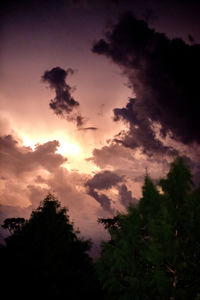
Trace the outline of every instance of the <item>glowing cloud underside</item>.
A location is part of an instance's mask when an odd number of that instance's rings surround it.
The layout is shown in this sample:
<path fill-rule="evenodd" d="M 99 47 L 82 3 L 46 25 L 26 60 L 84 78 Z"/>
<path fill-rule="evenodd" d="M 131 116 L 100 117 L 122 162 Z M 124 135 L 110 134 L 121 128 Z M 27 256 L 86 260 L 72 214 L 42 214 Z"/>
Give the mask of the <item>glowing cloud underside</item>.
<path fill-rule="evenodd" d="M 58 147 L 57 153 L 58 153 L 64 156 L 70 155 L 71 156 L 77 156 L 81 155 L 81 147 L 80 149 L 79 145 L 72 143 L 67 142 L 69 141 L 63 140 L 59 140 L 60 144 L 59 149 Z"/>
<path fill-rule="evenodd" d="M 81 153 L 81 149 L 79 145 L 74 143 L 71 143 L 65 139 L 59 138 L 58 140 L 60 145 L 57 150 L 56 152 L 64 156 L 79 156 Z M 25 146 L 30 147 L 33 149 L 35 149 L 35 146 L 38 142 L 36 144 L 35 141 L 30 139 L 31 138 L 23 137 L 23 142 Z M 42 143 L 47 142 L 42 139 L 39 142 L 40 143 Z"/>

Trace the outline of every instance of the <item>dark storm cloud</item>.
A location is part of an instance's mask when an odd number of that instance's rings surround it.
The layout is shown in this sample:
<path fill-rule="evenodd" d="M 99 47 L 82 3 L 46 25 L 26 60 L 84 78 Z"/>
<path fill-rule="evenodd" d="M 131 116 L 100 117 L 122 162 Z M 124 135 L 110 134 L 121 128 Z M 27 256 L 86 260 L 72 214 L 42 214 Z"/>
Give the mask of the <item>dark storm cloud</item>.
<path fill-rule="evenodd" d="M 2 175 L 6 176 L 12 174 L 18 176 L 26 172 L 31 172 L 36 169 L 41 168 L 51 171 L 56 168 L 63 164 L 67 159 L 61 155 L 57 153 L 55 153 L 59 145 L 59 142 L 55 140 L 42 144 L 37 144 L 35 150 L 33 150 L 29 147 L 21 146 L 17 140 L 11 135 L 9 135 L 0 137 L 0 154 L 1 158 L 0 163 L 0 167 Z"/>
<path fill-rule="evenodd" d="M 99 193 L 92 188 L 90 186 L 88 189 L 88 195 L 89 195 L 95 199 L 101 206 L 104 210 L 110 213 L 114 212 L 113 211 L 111 207 L 111 202 L 110 198 L 105 195 L 106 194 L 100 193 Z"/>
<path fill-rule="evenodd" d="M 182 40 L 178 38 L 170 40 L 166 35 L 149 28 L 146 22 L 136 19 L 130 12 L 122 15 L 118 23 L 111 30 L 106 33 L 106 39 L 102 39 L 95 43 L 92 50 L 96 53 L 105 55 L 122 68 L 124 73 L 129 78 L 129 84 L 136 95 L 136 100 L 130 100 L 126 107 L 122 109 L 114 109 L 115 120 L 123 119 L 130 123 L 130 129 L 127 135 L 123 137 L 122 142 L 129 147 L 136 147 L 139 142 L 148 151 L 159 151 L 163 152 L 168 149 L 163 148 L 163 145 L 156 139 L 151 127 L 152 121 L 161 124 L 160 134 L 165 137 L 168 132 L 173 138 L 186 144 L 194 142 L 200 143 L 200 120 L 199 116 L 200 102 L 199 76 L 198 75 L 200 67 L 200 45 L 188 45 Z"/>
<path fill-rule="evenodd" d="M 126 185 L 124 184 L 122 184 L 122 185 L 118 187 L 119 195 L 119 200 L 122 205 L 126 207 L 132 203 L 132 204 L 137 202 L 137 199 L 132 197 L 132 192 L 129 190 L 128 190 Z"/>
<path fill-rule="evenodd" d="M 56 97 L 52 100 L 51 100 L 49 105 L 51 109 L 55 112 L 55 114 L 65 118 L 69 121 L 75 121 L 78 127 L 83 125 L 83 118 L 77 111 L 73 111 L 79 106 L 79 102 L 77 102 L 72 96 L 72 92 L 75 90 L 66 83 L 66 80 L 69 74 L 73 75 L 74 71 L 70 67 L 66 70 L 65 70 L 59 67 L 56 67 L 50 70 L 45 71 L 42 77 L 42 81 L 47 82 L 50 86 L 50 88 L 55 89 Z"/>
<path fill-rule="evenodd" d="M 135 203 L 136 199 L 132 197 L 132 193 L 123 182 L 125 181 L 124 176 L 120 176 L 113 172 L 108 171 L 104 171 L 94 175 L 92 179 L 88 180 L 85 184 L 86 188 L 87 186 L 87 191 L 89 195 L 96 199 L 96 201 L 100 203 L 100 204 L 104 210 L 108 212 L 113 213 L 114 211 L 111 206 L 111 202 L 110 198 L 106 195 L 102 193 L 97 192 L 96 190 L 107 190 L 113 187 L 115 185 L 118 191 L 118 199 L 121 204 L 125 207 L 126 207 L 131 203 Z"/>
<path fill-rule="evenodd" d="M 116 173 L 109 171 L 102 171 L 102 172 L 95 174 L 92 179 L 90 179 L 84 184 L 87 188 L 88 192 L 89 195 L 96 199 L 105 210 L 109 212 L 112 212 L 111 204 L 111 200 L 104 194 L 102 193 L 98 193 L 96 190 L 110 189 L 111 187 L 115 186 L 119 183 L 124 181 L 123 177 L 116 174 Z"/>
<path fill-rule="evenodd" d="M 104 189 L 108 189 L 118 184 L 119 183 L 124 181 L 123 177 L 116 174 L 116 173 L 109 171 L 102 171 L 102 172 L 95 174 L 92 179 L 90 179 L 84 184 L 87 186 L 88 186 L 93 189 L 97 189 L 101 190 Z"/>
<path fill-rule="evenodd" d="M 163 145 L 161 141 L 157 138 L 153 129 L 152 124 L 148 118 L 149 117 L 138 114 L 137 110 L 134 109 L 137 101 L 136 99 L 130 98 L 128 103 L 125 108 L 116 108 L 112 111 L 114 111 L 114 120 L 116 121 L 123 120 L 129 124 L 129 130 L 120 132 L 115 138 L 114 141 L 122 144 L 127 147 L 129 147 L 133 149 L 138 147 L 142 147 L 144 153 L 149 155 L 153 154 L 159 154 L 157 153 L 163 154 L 176 155 L 177 151 L 174 150 L 169 147 Z"/>

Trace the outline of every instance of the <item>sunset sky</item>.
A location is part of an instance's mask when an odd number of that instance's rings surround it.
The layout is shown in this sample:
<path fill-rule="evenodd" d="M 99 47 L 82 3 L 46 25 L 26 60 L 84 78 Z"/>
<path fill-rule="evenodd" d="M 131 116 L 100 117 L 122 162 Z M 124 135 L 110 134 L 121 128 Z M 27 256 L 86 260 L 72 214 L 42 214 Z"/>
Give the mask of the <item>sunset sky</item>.
<path fill-rule="evenodd" d="M 29 216 L 48 192 L 52 192 L 69 210 L 70 218 L 85 237 L 91 237 L 95 243 L 105 237 L 105 233 L 101 225 L 97 224 L 97 218 L 112 216 L 118 211 L 125 211 L 125 207 L 130 203 L 136 203 L 141 195 L 141 187 L 146 172 L 156 181 L 168 171 L 170 163 L 177 155 L 184 155 L 194 175 L 195 183 L 200 182 L 200 124 L 199 117 L 200 99 L 199 80 L 200 58 L 200 22 L 199 18 L 200 8 L 198 1 L 158 1 L 154 0 L 118 1 L 72 1 L 67 0 L 55 1 L 13 1 L 9 0 L 1 4 L 0 85 L 0 221 L 8 217 Z"/>

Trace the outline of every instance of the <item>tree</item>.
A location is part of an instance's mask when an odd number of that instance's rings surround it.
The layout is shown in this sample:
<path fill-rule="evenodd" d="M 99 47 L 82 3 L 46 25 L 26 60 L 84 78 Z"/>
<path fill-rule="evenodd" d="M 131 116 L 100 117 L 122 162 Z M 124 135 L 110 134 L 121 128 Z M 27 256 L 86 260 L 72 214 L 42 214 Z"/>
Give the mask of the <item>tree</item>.
<path fill-rule="evenodd" d="M 199 291 L 200 277 L 200 244 L 199 240 L 200 236 L 200 194 L 198 193 L 198 189 L 194 189 L 193 185 L 191 172 L 185 163 L 183 158 L 178 157 L 172 164 L 166 179 L 161 179 L 160 184 L 164 193 L 163 198 L 169 217 L 169 223 L 171 227 L 171 236 L 169 240 L 168 247 L 166 248 L 165 255 L 167 254 L 167 262 L 169 273 L 171 276 L 173 284 L 173 295 L 175 299 L 194 299 Z"/>
<path fill-rule="evenodd" d="M 25 219 L 23 218 L 17 217 L 19 218 L 8 218 L 4 220 L 4 225 L 3 223 L 2 228 L 7 229 L 8 229 L 11 234 L 16 231 L 21 230 L 22 227 L 25 222 Z"/>
<path fill-rule="evenodd" d="M 127 215 L 119 214 L 115 220 L 115 226 L 105 219 L 102 220 L 102 222 L 109 232 L 111 237 L 110 242 L 102 242 L 102 251 L 101 256 L 97 262 L 96 266 L 100 281 L 104 290 L 106 290 L 108 295 L 108 299 L 132 299 L 133 295 L 139 295 L 140 291 L 144 288 L 144 281 L 140 281 L 141 276 L 140 272 L 144 269 L 141 265 L 143 263 L 139 257 L 139 250 L 142 246 L 142 242 L 140 238 L 141 224 L 140 216 L 137 209 L 130 206 Z"/>
<path fill-rule="evenodd" d="M 97 270 L 102 286 L 107 293 L 109 299 L 127 300 L 132 299 L 175 299 L 179 300 L 199 298 L 200 288 L 200 189 L 193 189 L 192 177 L 189 169 L 182 158 L 177 158 L 172 164 L 169 172 L 166 178 L 161 180 L 162 193 L 160 193 L 155 185 L 150 178 L 146 176 L 142 191 L 144 191 L 137 207 L 129 206 L 126 214 L 120 214 L 113 219 L 105 219 L 99 220 L 110 233 L 110 241 L 102 243 L 102 252 L 101 256 L 97 262 Z"/>
<path fill-rule="evenodd" d="M 80 299 L 83 297 L 89 299 L 99 298 L 95 294 L 97 286 L 94 275 L 92 262 L 87 252 L 91 246 L 91 241 L 78 238 L 78 232 L 73 229 L 73 224 L 70 223 L 66 208 L 63 208 L 53 195 L 49 194 L 47 196 L 36 210 L 32 212 L 31 216 L 29 220 L 20 224 L 20 231 L 18 226 L 14 226 L 13 234 L 6 239 L 6 246 L 1 251 L 3 261 L 4 287 L 8 296 L 32 297 L 55 298 L 53 299 L 68 298 Z M 8 219 L 4 221 L 4 227 L 10 227 L 10 223 Z"/>

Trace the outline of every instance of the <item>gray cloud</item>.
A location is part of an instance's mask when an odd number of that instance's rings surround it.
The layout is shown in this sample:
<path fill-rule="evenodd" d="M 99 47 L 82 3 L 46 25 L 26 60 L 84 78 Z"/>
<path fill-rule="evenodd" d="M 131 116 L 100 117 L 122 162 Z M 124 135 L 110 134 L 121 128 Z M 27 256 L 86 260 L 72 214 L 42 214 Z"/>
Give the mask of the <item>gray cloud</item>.
<path fill-rule="evenodd" d="M 20 176 L 22 174 L 26 172 L 31 172 L 39 168 L 43 168 L 50 171 L 58 167 L 68 160 L 61 155 L 57 153 L 55 153 L 59 145 L 59 142 L 55 140 L 42 144 L 37 144 L 35 150 L 33 150 L 29 147 L 21 146 L 17 140 L 11 135 L 7 135 L 0 137 L 0 148 L 1 153 L 0 168 L 3 176 L 8 176 L 11 174 L 16 176 Z"/>
<path fill-rule="evenodd" d="M 132 203 L 133 205 L 133 203 L 137 203 L 137 199 L 135 198 L 133 198 L 132 193 L 130 190 L 128 190 L 127 186 L 124 184 L 120 185 L 122 186 L 118 186 L 119 196 L 119 200 L 122 205 L 126 207 Z"/>
<path fill-rule="evenodd" d="M 113 213 L 113 209 L 111 207 L 111 201 L 109 197 L 103 193 L 100 193 L 95 190 L 107 190 L 119 184 L 119 183 L 124 181 L 124 180 L 123 176 L 120 176 L 113 172 L 107 170 L 98 173 L 93 176 L 94 177 L 86 181 L 85 186 L 87 187 L 87 191 L 89 195 L 93 197 L 107 212 Z"/>
<path fill-rule="evenodd" d="M 114 186 L 123 181 L 124 181 L 123 177 L 116 174 L 116 173 L 107 170 L 98 173 L 93 176 L 93 178 L 88 180 L 85 184 L 87 186 L 93 189 L 97 189 L 101 190 L 104 189 L 108 189 Z"/>
<path fill-rule="evenodd" d="M 87 191 L 89 195 L 93 197 L 101 206 L 104 210 L 112 214 L 115 212 L 114 208 L 112 208 L 111 204 L 111 200 L 108 196 L 103 193 L 98 192 L 101 190 L 108 190 L 112 188 L 112 187 L 116 187 L 118 191 L 118 199 L 119 203 L 125 207 L 126 207 L 131 203 L 136 203 L 137 199 L 132 197 L 132 192 L 127 188 L 126 184 L 123 183 L 125 180 L 124 176 L 120 176 L 114 172 L 108 171 L 107 170 L 96 174 L 84 184 L 87 188 Z"/>
<path fill-rule="evenodd" d="M 92 157 L 86 159 L 87 161 L 91 161 L 101 168 L 104 169 L 109 167 L 116 168 L 116 165 L 119 169 L 121 166 L 126 168 L 124 169 L 128 169 L 132 162 L 135 160 L 129 148 L 127 148 L 123 147 L 123 145 L 116 143 L 112 143 L 103 147 L 99 149 L 98 148 L 94 148 Z"/>
<path fill-rule="evenodd" d="M 86 127 L 84 128 L 79 128 L 78 130 L 86 131 L 90 130 L 94 131 L 99 129 L 96 127 Z"/>
<path fill-rule="evenodd" d="M 103 209 L 109 213 L 113 213 L 113 209 L 111 207 L 111 199 L 103 193 L 99 193 L 92 188 L 90 186 L 88 189 L 88 194 L 92 197 L 100 204 Z"/>

